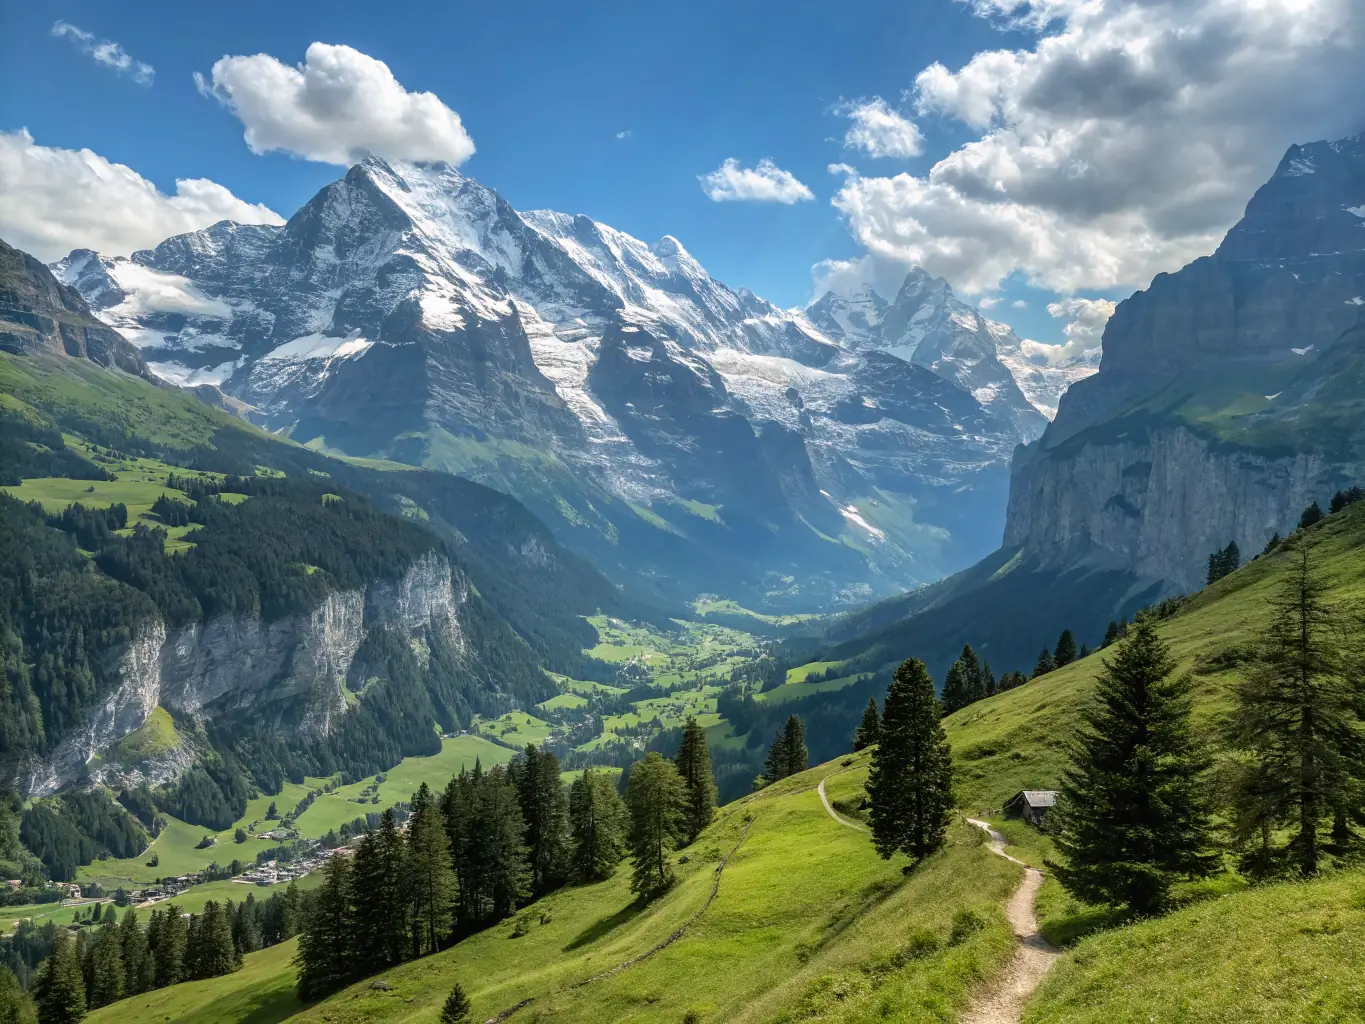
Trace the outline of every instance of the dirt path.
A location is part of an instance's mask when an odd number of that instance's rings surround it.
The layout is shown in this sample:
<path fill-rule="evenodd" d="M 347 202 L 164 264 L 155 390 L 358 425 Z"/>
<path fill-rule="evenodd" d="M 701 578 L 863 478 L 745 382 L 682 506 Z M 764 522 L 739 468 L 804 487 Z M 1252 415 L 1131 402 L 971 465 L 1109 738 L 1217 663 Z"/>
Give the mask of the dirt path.
<path fill-rule="evenodd" d="M 842 816 L 835 811 L 827 796 L 825 789 L 825 780 L 840 772 L 834 772 L 820 781 L 818 785 L 818 794 L 822 804 L 829 815 L 837 822 L 844 826 L 855 830 L 864 832 L 868 831 L 865 827 Z"/>
<path fill-rule="evenodd" d="M 1024 1004 L 1061 953 L 1041 936 L 1034 909 L 1035 899 L 1043 881 L 1043 873 L 1004 852 L 1005 837 L 982 821 L 968 818 L 969 823 L 986 831 L 989 837 L 988 845 L 992 852 L 1025 868 L 1026 876 L 1011 898 L 1006 909 L 1007 917 L 1021 943 L 1002 976 L 975 999 L 960 1019 L 960 1024 L 1019 1024 Z"/>

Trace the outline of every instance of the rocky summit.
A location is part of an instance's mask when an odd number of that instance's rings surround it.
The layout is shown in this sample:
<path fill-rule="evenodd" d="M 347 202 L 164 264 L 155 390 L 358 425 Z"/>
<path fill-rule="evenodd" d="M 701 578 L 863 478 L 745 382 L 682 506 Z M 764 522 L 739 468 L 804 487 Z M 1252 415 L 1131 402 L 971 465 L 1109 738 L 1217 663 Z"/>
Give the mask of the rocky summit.
<path fill-rule="evenodd" d="M 155 374 L 205 392 L 218 391 L 253 420 L 316 449 L 451 470 L 513 493 L 618 578 L 643 579 L 671 597 L 718 591 L 766 607 L 837 607 L 908 588 L 969 564 L 998 543 L 1010 453 L 1040 435 L 1047 421 L 1006 364 L 1013 357 L 1025 384 L 1044 371 L 1019 359 L 1019 339 L 952 294 L 946 282 L 915 270 L 891 303 L 869 292 L 850 300 L 827 295 L 805 311 L 789 311 L 717 281 L 670 235 L 651 245 L 583 216 L 516 211 L 494 191 L 444 165 L 422 166 L 368 159 L 322 190 L 282 227 L 220 223 L 123 259 L 79 249 L 52 267 L 60 281 L 78 290 L 100 318 L 136 345 Z"/>

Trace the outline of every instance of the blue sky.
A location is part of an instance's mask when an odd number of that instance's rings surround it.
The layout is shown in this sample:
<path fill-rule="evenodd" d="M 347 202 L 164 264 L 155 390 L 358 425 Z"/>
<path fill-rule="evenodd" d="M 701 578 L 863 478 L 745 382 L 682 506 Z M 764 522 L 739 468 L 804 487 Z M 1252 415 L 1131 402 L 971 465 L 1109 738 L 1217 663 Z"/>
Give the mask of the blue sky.
<path fill-rule="evenodd" d="M 229 5 L 114 4 L 103 2 L 7 5 L 0 42 L 0 133 L 28 129 L 36 146 L 90 151 L 128 166 L 170 195 L 181 178 L 206 178 L 287 217 L 342 168 L 277 152 L 253 154 L 235 112 L 197 90 L 193 79 L 225 55 L 267 54 L 292 67 L 314 41 L 345 45 L 386 63 L 404 90 L 432 92 L 459 116 L 478 149 L 461 169 L 500 191 L 514 206 L 581 212 L 648 240 L 673 233 L 719 278 L 790 306 L 812 297 L 812 266 L 822 260 L 859 261 L 844 275 L 893 282 L 910 259 L 986 295 L 993 312 L 1030 338 L 1059 341 L 1068 322 L 1043 307 L 1061 294 L 1116 298 L 1211 248 L 1294 133 L 1349 125 L 1320 111 L 1336 94 L 1263 125 L 1250 102 L 1236 133 L 1172 155 L 1171 137 L 1152 136 L 1151 152 L 1164 144 L 1171 201 L 1139 196 L 1119 164 L 1104 165 L 1115 138 L 1201 129 L 1189 107 L 1212 123 L 1229 119 L 1224 96 L 1183 90 L 1180 117 L 1152 107 L 1148 89 L 1130 112 L 1084 110 L 1095 87 L 1076 67 L 1114 79 L 1113 52 L 1151 53 L 1178 28 L 1144 12 L 1144 4 L 1108 0 L 1107 15 L 1075 0 L 1043 0 L 1046 18 L 1008 22 L 1026 8 L 1012 0 L 806 3 L 638 3 L 333 4 L 240 2 Z M 878 158 L 843 144 L 851 121 L 835 111 L 841 101 L 882 97 L 924 137 L 921 155 Z M 767 157 L 808 187 L 814 199 L 798 202 L 714 202 L 697 181 L 729 158 L 748 168 Z M 1260 73 L 1276 90 L 1312 74 L 1323 55 L 1308 47 Z M 1207 194 L 1210 173 L 1227 180 L 1197 214 L 1170 212 L 1190 189 Z M 1282 47 L 1283 29 L 1269 16 L 1237 46 Z M 1186 35 L 1213 17 L 1214 0 L 1181 0 Z M 114 40 L 134 64 L 121 72 L 92 58 L 91 47 Z M 1078 138 L 1107 116 L 1110 132 L 1089 150 L 1065 151 Z M 1352 0 L 1303 0 L 1333 16 L 1352 19 Z M 1089 189 L 1073 207 L 1044 175 Z M 826 170 L 834 162 L 858 167 L 852 183 Z M 22 202 L 19 187 L 0 179 L 0 200 Z M 52 34 L 58 19 L 90 35 Z M 155 69 L 150 85 L 133 73 L 139 62 Z M 1269 7 L 1302 10 L 1298 0 L 1267 0 Z M 1148 21 L 1119 25 L 1120 8 Z M 928 174 L 942 160 L 948 185 Z M 1194 151 L 1213 147 L 1223 167 Z M 916 79 L 935 63 L 942 73 Z M 843 188 L 840 210 L 829 202 Z"/>

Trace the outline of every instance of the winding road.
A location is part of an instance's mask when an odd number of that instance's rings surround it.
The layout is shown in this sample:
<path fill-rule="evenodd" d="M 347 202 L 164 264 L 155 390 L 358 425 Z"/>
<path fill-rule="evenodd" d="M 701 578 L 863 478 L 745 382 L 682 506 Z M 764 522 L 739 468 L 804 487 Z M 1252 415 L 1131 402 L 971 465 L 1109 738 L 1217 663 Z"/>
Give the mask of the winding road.
<path fill-rule="evenodd" d="M 967 822 L 987 832 L 989 847 L 993 853 L 1025 868 L 1025 878 L 1013 894 L 1006 908 L 1007 917 L 1021 943 L 1001 977 L 975 999 L 960 1019 L 960 1024 L 1018 1024 L 1026 1001 L 1061 954 L 1041 936 L 1035 912 L 1035 901 L 1043 880 L 1043 873 L 1004 852 L 1005 837 L 984 821 L 968 818 Z"/>
<path fill-rule="evenodd" d="M 838 814 L 833 807 L 826 794 L 825 785 L 826 780 L 841 772 L 833 772 L 820 780 L 818 787 L 818 795 L 825 810 L 834 820 L 844 826 L 858 831 L 867 832 L 867 828 Z"/>

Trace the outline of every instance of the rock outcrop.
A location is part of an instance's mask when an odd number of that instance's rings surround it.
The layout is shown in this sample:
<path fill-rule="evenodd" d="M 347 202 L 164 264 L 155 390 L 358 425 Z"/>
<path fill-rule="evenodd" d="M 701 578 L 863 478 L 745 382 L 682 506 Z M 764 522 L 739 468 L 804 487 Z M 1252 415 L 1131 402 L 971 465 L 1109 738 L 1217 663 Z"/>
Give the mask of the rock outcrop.
<path fill-rule="evenodd" d="M 431 553 L 417 560 L 398 581 L 376 581 L 362 590 L 334 591 L 310 612 L 264 623 L 259 616 L 223 616 L 169 630 L 160 619 L 154 619 L 117 655 L 119 685 L 91 715 L 86 725 L 24 773 L 24 791 L 31 797 L 47 796 L 89 773 L 126 782 L 117 763 L 101 764 L 91 773 L 91 760 L 143 725 L 159 705 L 202 721 L 228 715 L 263 723 L 287 723 L 301 734 L 328 733 L 348 708 L 348 675 L 357 651 L 371 628 L 398 629 L 419 642 L 438 632 L 455 651 L 467 651 L 459 614 L 469 596 L 468 582 L 440 555 Z M 193 755 L 165 756 L 158 782 L 164 783 L 194 761 Z"/>

